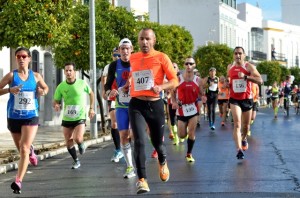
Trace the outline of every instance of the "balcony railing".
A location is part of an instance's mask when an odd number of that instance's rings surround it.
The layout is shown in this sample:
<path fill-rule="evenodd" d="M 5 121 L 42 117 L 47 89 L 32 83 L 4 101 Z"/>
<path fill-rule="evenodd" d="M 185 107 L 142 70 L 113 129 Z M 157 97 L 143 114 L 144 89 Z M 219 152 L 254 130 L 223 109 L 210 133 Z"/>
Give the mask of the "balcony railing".
<path fill-rule="evenodd" d="M 287 60 L 285 54 L 281 53 L 275 53 L 275 57 L 272 57 L 272 60 L 275 60 L 283 62 L 287 62 Z"/>
<path fill-rule="evenodd" d="M 252 57 L 251 56 L 252 60 L 266 60 L 267 58 L 267 54 L 259 51 L 251 51 Z"/>

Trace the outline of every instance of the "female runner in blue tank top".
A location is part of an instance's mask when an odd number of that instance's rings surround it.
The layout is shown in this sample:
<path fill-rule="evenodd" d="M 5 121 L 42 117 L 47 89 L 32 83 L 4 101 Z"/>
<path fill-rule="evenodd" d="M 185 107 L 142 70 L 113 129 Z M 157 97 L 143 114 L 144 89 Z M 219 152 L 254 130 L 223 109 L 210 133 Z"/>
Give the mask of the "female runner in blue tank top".
<path fill-rule="evenodd" d="M 40 74 L 29 69 L 29 64 L 31 60 L 31 55 L 29 49 L 20 46 L 15 53 L 18 68 L 7 74 L 5 76 L 0 82 L 0 95 L 9 94 L 9 98 L 7 106 L 7 126 L 11 134 L 15 144 L 20 154 L 20 159 L 18 163 L 18 172 L 15 180 L 11 185 L 13 192 L 18 194 L 21 192 L 22 182 L 28 166 L 29 160 L 33 166 L 37 166 L 37 157 L 34 153 L 34 150 L 32 144 L 37 132 L 39 120 L 37 97 L 46 95 L 48 92 L 48 87 Z M 8 84 L 9 88 L 3 88 Z"/>

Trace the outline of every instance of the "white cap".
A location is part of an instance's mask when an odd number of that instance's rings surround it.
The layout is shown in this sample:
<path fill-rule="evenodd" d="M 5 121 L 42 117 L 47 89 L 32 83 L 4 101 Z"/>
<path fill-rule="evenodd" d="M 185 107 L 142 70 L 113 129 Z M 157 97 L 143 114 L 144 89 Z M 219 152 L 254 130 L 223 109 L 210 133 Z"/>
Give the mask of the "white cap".
<path fill-rule="evenodd" d="M 132 42 L 127 38 L 122 39 L 119 43 L 119 47 L 123 45 L 127 45 L 132 46 Z"/>

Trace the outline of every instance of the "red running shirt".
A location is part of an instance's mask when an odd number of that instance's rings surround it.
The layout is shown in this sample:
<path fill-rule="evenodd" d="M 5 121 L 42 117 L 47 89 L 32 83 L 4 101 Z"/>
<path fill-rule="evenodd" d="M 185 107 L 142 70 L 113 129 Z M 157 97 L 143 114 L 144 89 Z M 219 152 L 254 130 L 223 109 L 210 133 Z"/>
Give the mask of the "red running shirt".
<path fill-rule="evenodd" d="M 251 99 L 253 98 L 252 87 L 252 83 L 249 81 L 238 77 L 238 72 L 241 72 L 248 76 L 252 75 L 251 74 L 247 69 L 248 63 L 246 63 L 242 66 L 231 65 L 231 66 L 228 73 L 229 73 L 230 81 L 230 98 L 232 98 L 238 100 Z"/>
<path fill-rule="evenodd" d="M 199 112 L 197 101 L 198 100 L 200 91 L 199 86 L 199 80 L 200 80 L 198 76 L 194 76 L 193 80 L 191 81 L 185 81 L 182 75 L 182 74 L 178 76 L 179 80 L 179 85 L 177 88 L 176 92 L 176 96 L 178 100 L 181 105 L 177 111 L 177 115 L 183 116 L 187 116 L 189 115 L 184 112 L 184 105 L 191 105 L 191 107 L 195 108 L 195 113 Z M 193 115 L 195 114 L 190 114 Z"/>

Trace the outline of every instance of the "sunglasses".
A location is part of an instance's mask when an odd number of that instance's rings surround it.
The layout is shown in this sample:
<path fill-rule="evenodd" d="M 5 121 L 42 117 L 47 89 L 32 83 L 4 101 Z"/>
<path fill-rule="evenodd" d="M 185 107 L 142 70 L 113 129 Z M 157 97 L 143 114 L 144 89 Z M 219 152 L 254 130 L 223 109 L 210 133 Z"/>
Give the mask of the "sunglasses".
<path fill-rule="evenodd" d="M 242 55 L 244 53 L 238 52 L 233 53 L 236 55 Z"/>
<path fill-rule="evenodd" d="M 120 57 L 120 54 L 113 54 L 113 57 Z"/>
<path fill-rule="evenodd" d="M 194 65 L 196 63 L 190 62 L 186 62 L 185 65 Z"/>
<path fill-rule="evenodd" d="M 18 59 L 22 59 L 21 58 L 25 59 L 30 56 L 26 55 L 16 55 L 17 60 Z"/>

